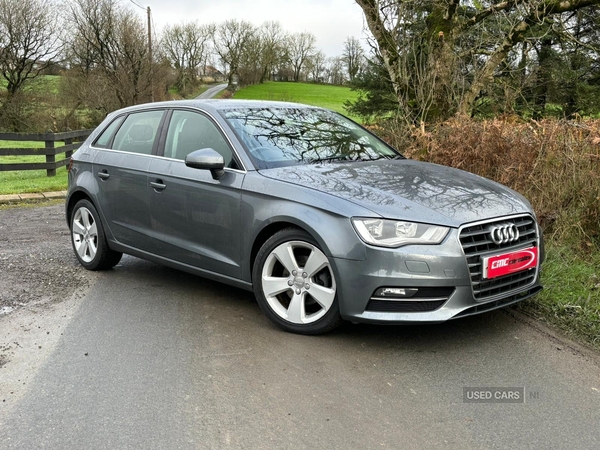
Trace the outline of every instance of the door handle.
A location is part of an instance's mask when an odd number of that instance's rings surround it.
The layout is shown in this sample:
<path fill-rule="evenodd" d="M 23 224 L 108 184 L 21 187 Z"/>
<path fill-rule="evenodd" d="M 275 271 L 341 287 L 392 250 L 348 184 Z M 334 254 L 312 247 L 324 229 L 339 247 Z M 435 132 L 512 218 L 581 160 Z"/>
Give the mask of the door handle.
<path fill-rule="evenodd" d="M 153 188 L 157 191 L 161 191 L 167 188 L 166 184 L 164 184 L 162 180 L 158 179 L 153 182 L 150 182 L 150 186 Z"/>
<path fill-rule="evenodd" d="M 105 180 L 109 179 L 110 175 L 106 170 L 104 170 L 98 173 L 98 177 L 103 180 Z"/>

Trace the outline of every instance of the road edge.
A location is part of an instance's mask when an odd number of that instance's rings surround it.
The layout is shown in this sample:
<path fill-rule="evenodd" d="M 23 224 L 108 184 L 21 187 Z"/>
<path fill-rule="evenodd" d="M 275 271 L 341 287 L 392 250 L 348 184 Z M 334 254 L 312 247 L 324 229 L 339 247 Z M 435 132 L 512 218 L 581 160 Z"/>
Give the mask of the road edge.
<path fill-rule="evenodd" d="M 549 326 L 541 320 L 524 312 L 511 308 L 506 308 L 501 310 L 506 314 L 515 320 L 532 328 L 540 334 L 544 335 L 557 345 L 557 350 L 562 350 L 567 349 L 592 362 L 600 368 L 600 352 L 594 348 L 586 345 L 571 338 L 559 329 Z"/>
<path fill-rule="evenodd" d="M 33 193 L 11 194 L 0 195 L 0 205 L 17 203 L 30 202 L 42 202 L 48 200 L 53 200 L 62 199 L 66 198 L 67 193 L 66 189 L 62 191 L 58 191 L 38 193 Z"/>

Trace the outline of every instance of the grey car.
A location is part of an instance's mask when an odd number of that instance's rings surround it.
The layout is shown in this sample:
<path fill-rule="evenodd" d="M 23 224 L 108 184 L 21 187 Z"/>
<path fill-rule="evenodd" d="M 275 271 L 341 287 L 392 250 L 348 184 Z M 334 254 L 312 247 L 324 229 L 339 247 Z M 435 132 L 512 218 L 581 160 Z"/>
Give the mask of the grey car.
<path fill-rule="evenodd" d="M 445 321 L 503 307 L 533 296 L 540 291 L 540 267 L 544 257 L 542 235 L 530 203 L 525 198 L 506 187 L 464 171 L 408 159 L 356 123 L 336 113 L 319 108 L 289 103 L 224 100 L 195 100 L 140 105 L 111 113 L 73 156 L 70 166 L 66 213 L 75 253 L 85 269 L 98 270 L 114 267 L 125 253 L 255 292 L 259 306 L 270 320 L 286 331 L 313 335 L 331 330 L 343 320 L 387 324 Z"/>

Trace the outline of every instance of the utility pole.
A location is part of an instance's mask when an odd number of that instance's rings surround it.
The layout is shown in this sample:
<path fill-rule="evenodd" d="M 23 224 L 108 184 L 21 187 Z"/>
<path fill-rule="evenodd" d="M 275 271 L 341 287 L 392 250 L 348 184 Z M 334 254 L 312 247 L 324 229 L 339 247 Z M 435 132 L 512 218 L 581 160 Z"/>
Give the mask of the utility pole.
<path fill-rule="evenodd" d="M 153 62 L 152 39 L 151 15 L 151 9 L 148 5 L 147 10 L 147 16 L 148 38 L 149 59 L 150 65 L 150 79 L 151 97 L 151 101 L 154 102 L 153 83 Z"/>

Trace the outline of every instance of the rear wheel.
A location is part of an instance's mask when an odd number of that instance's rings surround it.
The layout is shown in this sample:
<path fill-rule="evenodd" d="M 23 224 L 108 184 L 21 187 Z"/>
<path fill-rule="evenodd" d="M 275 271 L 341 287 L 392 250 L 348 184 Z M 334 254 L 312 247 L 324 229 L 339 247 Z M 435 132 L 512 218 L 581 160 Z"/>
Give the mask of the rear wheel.
<path fill-rule="evenodd" d="M 253 283 L 256 298 L 261 308 L 270 320 L 280 327 L 287 331 L 300 334 L 321 334 L 333 329 L 342 322 L 339 312 L 335 277 L 328 258 L 309 234 L 299 229 L 289 228 L 280 231 L 267 240 L 257 255 L 253 271 Z"/>
<path fill-rule="evenodd" d="M 80 200 L 74 207 L 70 223 L 73 248 L 78 259 L 82 266 L 89 270 L 105 270 L 113 267 L 121 261 L 122 253 L 111 250 L 108 245 L 102 224 L 99 218 L 99 214 L 91 202 L 87 200 Z"/>

